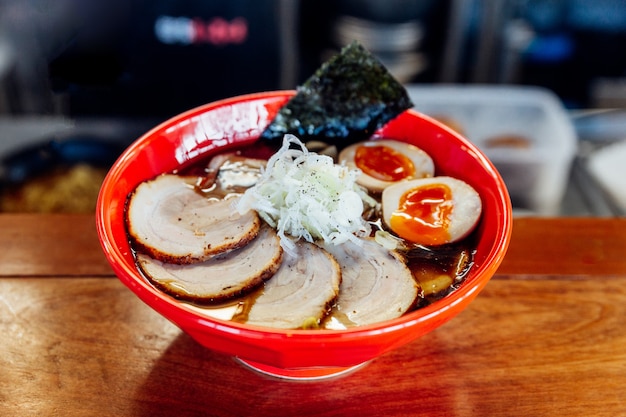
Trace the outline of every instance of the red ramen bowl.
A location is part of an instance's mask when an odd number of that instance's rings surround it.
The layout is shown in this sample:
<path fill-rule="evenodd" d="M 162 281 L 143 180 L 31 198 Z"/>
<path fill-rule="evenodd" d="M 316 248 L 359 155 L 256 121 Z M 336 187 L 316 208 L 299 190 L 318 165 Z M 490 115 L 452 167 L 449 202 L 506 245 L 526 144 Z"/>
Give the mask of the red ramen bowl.
<path fill-rule="evenodd" d="M 504 182 L 490 161 L 472 144 L 449 128 L 413 110 L 406 111 L 382 128 L 377 135 L 415 144 L 431 155 L 435 162 L 437 175 L 449 175 L 463 180 L 473 186 L 481 196 L 483 207 L 482 218 L 475 232 L 477 244 L 473 266 L 462 285 L 455 291 L 430 305 L 386 322 L 343 330 L 287 330 L 257 327 L 209 317 L 186 303 L 177 300 L 151 285 L 137 269 L 125 228 L 124 213 L 127 196 L 140 182 L 227 149 L 254 143 L 278 111 L 296 92 L 280 91 L 241 96 L 215 102 L 190 110 L 163 123 L 145 134 L 128 147 L 110 169 L 99 194 L 96 217 L 98 235 L 106 257 L 119 279 L 145 303 L 175 324 L 203 346 L 235 357 L 248 366 L 261 372 L 283 378 L 308 379 L 336 376 L 354 369 L 441 326 L 465 309 L 484 287 L 500 265 L 509 244 L 512 226 L 512 212 L 509 197 Z"/>

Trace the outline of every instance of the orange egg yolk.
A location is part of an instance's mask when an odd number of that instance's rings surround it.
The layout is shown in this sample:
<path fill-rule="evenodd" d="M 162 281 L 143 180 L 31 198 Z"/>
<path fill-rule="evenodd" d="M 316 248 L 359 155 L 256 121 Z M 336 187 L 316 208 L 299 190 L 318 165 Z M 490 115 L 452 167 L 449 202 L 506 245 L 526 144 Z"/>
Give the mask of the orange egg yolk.
<path fill-rule="evenodd" d="M 366 174 L 374 178 L 385 181 L 397 181 L 408 178 L 414 175 L 415 171 L 414 165 L 410 158 L 388 146 L 380 145 L 374 146 L 358 146 L 355 152 L 355 165 Z"/>
<path fill-rule="evenodd" d="M 450 240 L 449 228 L 451 214 L 453 209 L 452 192 L 449 186 L 442 184 L 431 184 L 412 189 L 403 194 L 400 200 L 398 208 L 390 217 L 390 227 L 401 237 L 415 243 L 427 245 L 436 245 L 446 243 Z"/>

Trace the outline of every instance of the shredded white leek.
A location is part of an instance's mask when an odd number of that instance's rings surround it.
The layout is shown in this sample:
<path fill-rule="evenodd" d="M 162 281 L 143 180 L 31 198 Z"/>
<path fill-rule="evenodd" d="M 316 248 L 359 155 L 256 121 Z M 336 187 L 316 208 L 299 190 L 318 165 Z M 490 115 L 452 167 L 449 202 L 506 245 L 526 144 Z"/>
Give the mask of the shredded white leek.
<path fill-rule="evenodd" d="M 295 253 L 295 240 L 302 238 L 310 242 L 321 239 L 326 243 L 339 244 L 350 240 L 358 243 L 358 237 L 369 236 L 372 227 L 363 219 L 362 215 L 365 207 L 377 204 L 355 181 L 360 171 L 336 164 L 331 157 L 308 151 L 305 146 L 297 137 L 288 134 L 284 137 L 282 147 L 268 161 L 259 181 L 245 192 L 237 205 L 237 209 L 241 214 L 251 209 L 256 210 L 266 222 L 277 230 L 283 248 L 290 253 Z"/>

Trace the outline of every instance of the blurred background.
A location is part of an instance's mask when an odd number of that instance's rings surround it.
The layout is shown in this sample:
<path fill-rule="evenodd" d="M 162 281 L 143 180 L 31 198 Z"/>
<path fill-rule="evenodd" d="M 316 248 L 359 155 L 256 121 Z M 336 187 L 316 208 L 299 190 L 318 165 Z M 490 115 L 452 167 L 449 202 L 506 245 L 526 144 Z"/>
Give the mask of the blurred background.
<path fill-rule="evenodd" d="M 574 131 L 576 152 L 563 165 L 568 183 L 556 191 L 559 207 L 543 213 L 521 198 L 514 200 L 521 212 L 567 215 L 623 215 L 619 196 L 604 187 L 590 198 L 589 189 L 597 188 L 599 177 L 573 168 L 586 165 L 598 149 L 618 143 L 626 137 L 626 8 L 624 0 L 364 0 L 0 0 L 0 158 L 4 158 L 0 171 L 4 183 L 15 184 L 40 172 L 55 160 L 76 158 L 83 151 L 88 162 L 106 167 L 119 151 L 151 126 L 188 109 L 224 97 L 265 90 L 292 89 L 304 81 L 323 62 L 352 40 L 358 40 L 381 60 L 396 78 L 421 95 L 420 87 L 501 87 L 538 88 L 557 99 Z"/>

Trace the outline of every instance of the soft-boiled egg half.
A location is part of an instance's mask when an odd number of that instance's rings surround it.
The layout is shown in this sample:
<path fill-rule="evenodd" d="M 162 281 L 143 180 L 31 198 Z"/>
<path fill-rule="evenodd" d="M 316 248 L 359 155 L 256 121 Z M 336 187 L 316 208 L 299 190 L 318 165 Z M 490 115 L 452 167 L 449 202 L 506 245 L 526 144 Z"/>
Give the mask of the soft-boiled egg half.
<path fill-rule="evenodd" d="M 361 170 L 361 174 L 357 180 L 358 184 L 373 192 L 380 192 L 388 186 L 397 182 L 418 178 L 432 177 L 434 173 L 434 164 L 432 158 L 425 152 L 416 146 L 395 140 L 382 139 L 361 142 L 348 146 L 340 152 L 338 160 L 351 168 L 357 168 Z"/>
<path fill-rule="evenodd" d="M 480 218 L 482 207 L 480 196 L 475 189 L 465 182 L 451 177 L 442 176 L 400 182 L 385 188 L 382 194 L 382 201 L 383 221 L 398 236 L 413 243 L 430 246 L 440 245 L 457 241 L 465 237 L 474 229 Z"/>

